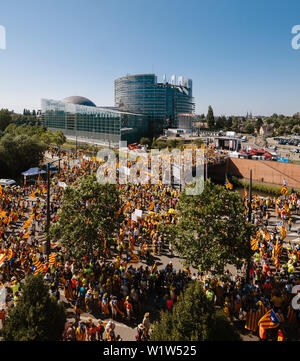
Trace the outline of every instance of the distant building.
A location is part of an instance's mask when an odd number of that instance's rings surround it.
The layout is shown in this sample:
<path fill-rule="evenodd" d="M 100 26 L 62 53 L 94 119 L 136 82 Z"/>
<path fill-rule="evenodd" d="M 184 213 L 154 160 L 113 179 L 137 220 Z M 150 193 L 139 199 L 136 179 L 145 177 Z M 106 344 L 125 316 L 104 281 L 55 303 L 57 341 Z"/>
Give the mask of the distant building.
<path fill-rule="evenodd" d="M 67 137 L 72 138 L 78 138 L 79 140 L 102 144 L 110 144 L 117 147 L 120 141 L 127 141 L 128 144 L 138 141 L 142 137 L 147 135 L 148 127 L 148 118 L 144 115 L 131 112 L 122 111 L 113 107 L 98 107 L 87 98 L 76 96 L 66 98 L 61 101 L 45 99 L 42 99 L 42 114 L 41 121 L 42 125 L 47 127 L 54 131 L 62 130 Z"/>
<path fill-rule="evenodd" d="M 273 132 L 273 126 L 269 124 L 265 124 L 261 126 L 259 131 L 259 135 L 264 136 L 270 136 Z"/>
<path fill-rule="evenodd" d="M 298 119 L 300 119 L 300 112 L 296 112 L 298 113 L 294 114 L 294 117 Z"/>
<path fill-rule="evenodd" d="M 127 75 L 115 80 L 115 107 L 97 106 L 89 99 L 79 96 L 71 96 L 60 101 L 56 100 L 42 99 L 41 124 L 55 131 L 61 129 L 68 138 L 77 137 L 81 140 L 96 143 L 105 143 L 118 145 L 121 140 L 130 143 L 139 142 L 141 137 L 156 136 L 162 134 L 164 129 L 171 128 L 179 128 L 179 114 L 183 113 L 193 115 L 195 106 L 192 94 L 192 80 L 180 76 L 176 85 L 176 75 L 172 76 L 171 84 L 167 82 L 166 76 L 163 77 L 163 82 L 159 83 L 155 74 L 143 74 L 139 75 Z M 191 120 L 185 117 L 180 120 L 185 127 L 190 127 Z"/>
<path fill-rule="evenodd" d="M 149 117 L 149 132 L 153 134 L 160 134 L 164 128 L 178 128 L 178 113 L 194 113 L 195 106 L 192 94 L 192 80 L 178 76 L 179 84 L 176 84 L 176 76 L 172 74 L 171 83 L 167 83 L 165 75 L 162 83 L 157 82 L 157 76 L 154 74 L 141 74 L 139 75 L 128 75 L 115 80 L 115 105 L 118 109 L 146 115 Z"/>

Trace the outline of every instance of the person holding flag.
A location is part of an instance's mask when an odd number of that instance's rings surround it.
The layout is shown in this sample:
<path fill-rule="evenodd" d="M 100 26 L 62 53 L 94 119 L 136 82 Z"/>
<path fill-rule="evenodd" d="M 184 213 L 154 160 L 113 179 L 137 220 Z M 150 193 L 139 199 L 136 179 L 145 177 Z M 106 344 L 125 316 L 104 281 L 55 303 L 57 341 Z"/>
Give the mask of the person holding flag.
<path fill-rule="evenodd" d="M 266 339 L 266 330 L 275 328 L 279 326 L 281 321 L 281 319 L 279 315 L 275 313 L 276 312 L 272 309 L 271 309 L 259 320 L 258 324 L 259 328 L 259 334 L 261 339 Z"/>
<path fill-rule="evenodd" d="M 283 186 L 281 190 L 281 194 L 286 195 L 288 192 L 287 183 L 285 179 L 283 179 Z"/>
<path fill-rule="evenodd" d="M 117 315 L 118 313 L 123 317 L 124 317 L 124 313 L 118 308 L 118 303 L 117 298 L 116 296 L 112 296 L 111 298 L 110 305 L 112 314 L 112 318 L 116 320 L 117 319 Z"/>

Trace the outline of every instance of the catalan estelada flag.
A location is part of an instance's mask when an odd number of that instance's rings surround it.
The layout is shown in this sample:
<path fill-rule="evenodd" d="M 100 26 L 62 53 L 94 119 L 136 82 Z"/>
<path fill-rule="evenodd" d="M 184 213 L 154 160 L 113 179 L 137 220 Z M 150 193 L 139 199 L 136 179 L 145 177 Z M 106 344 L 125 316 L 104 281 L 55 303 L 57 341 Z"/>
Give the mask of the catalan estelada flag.
<path fill-rule="evenodd" d="M 274 256 L 275 258 L 279 258 L 281 256 L 283 248 L 283 244 L 282 240 L 277 240 L 276 243 L 274 250 Z"/>
<path fill-rule="evenodd" d="M 254 252 L 255 251 L 259 249 L 259 240 L 255 238 L 252 238 L 250 242 L 251 242 L 251 248 Z"/>
<path fill-rule="evenodd" d="M 6 254 L 5 253 L 1 253 L 3 254 L 0 254 L 0 268 L 4 262 L 6 258 Z"/>
<path fill-rule="evenodd" d="M 34 275 L 37 275 L 38 273 L 42 273 L 44 269 L 43 265 L 42 264 L 39 260 L 37 260 L 33 262 L 32 269 Z"/>
<path fill-rule="evenodd" d="M 280 320 L 276 315 L 273 309 L 271 309 L 259 320 L 258 325 L 263 328 L 266 329 L 275 328 L 279 326 L 280 322 Z"/>
<path fill-rule="evenodd" d="M 133 254 L 129 255 L 127 253 L 126 260 L 127 264 L 134 264 L 139 263 L 139 259 L 138 255 Z"/>
<path fill-rule="evenodd" d="M 49 264 L 51 267 L 54 263 L 55 265 L 56 260 L 56 256 L 58 256 L 54 253 L 55 254 L 50 254 L 49 257 Z"/>
<path fill-rule="evenodd" d="M 281 194 L 285 195 L 285 193 L 286 195 L 288 191 L 287 184 L 287 183 L 285 179 L 283 179 L 283 186 L 281 190 Z"/>
<path fill-rule="evenodd" d="M 29 193 L 29 197 L 36 198 L 36 195 L 34 191 L 30 194 Z"/>
<path fill-rule="evenodd" d="M 249 330 L 253 332 L 255 332 L 257 331 L 257 327 L 259 319 L 259 314 L 258 310 L 254 309 L 251 308 L 248 313 L 245 325 L 245 329 Z"/>
<path fill-rule="evenodd" d="M 233 186 L 229 181 L 227 177 L 226 176 L 225 183 L 225 187 L 228 189 L 232 189 L 233 187 Z"/>
<path fill-rule="evenodd" d="M 23 222 L 21 229 L 22 227 L 22 229 L 25 228 L 29 228 L 31 226 L 32 220 L 30 219 L 27 221 Z"/>
<path fill-rule="evenodd" d="M 150 206 L 148 208 L 148 210 L 151 210 L 149 211 L 153 210 L 155 203 L 154 202 L 150 203 Z"/>

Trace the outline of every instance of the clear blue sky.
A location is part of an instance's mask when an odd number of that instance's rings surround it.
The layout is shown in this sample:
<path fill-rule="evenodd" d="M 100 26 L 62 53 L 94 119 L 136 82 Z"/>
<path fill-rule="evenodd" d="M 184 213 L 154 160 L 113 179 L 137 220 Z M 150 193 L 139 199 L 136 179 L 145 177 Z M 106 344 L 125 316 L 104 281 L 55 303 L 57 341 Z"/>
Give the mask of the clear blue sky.
<path fill-rule="evenodd" d="M 248 111 L 254 114 L 268 115 L 274 113 L 292 114 L 300 110 L 300 51 L 291 48 L 291 28 L 300 22 L 300 0 L 150 0 L 53 0 L 49 1 L 33 0 L 11 0 L 0 3 L 0 25 L 5 26 L 7 35 L 7 50 L 0 50 L 0 106 L 20 111 L 24 108 L 40 109 L 40 98 L 60 99 L 72 95 L 80 95 L 88 97 L 98 105 L 114 105 L 114 79 L 122 75 L 155 72 L 160 80 L 165 72 L 169 79 L 172 74 L 181 75 L 192 78 L 197 113 L 206 113 L 208 105 L 212 104 L 215 114 L 244 114 Z"/>

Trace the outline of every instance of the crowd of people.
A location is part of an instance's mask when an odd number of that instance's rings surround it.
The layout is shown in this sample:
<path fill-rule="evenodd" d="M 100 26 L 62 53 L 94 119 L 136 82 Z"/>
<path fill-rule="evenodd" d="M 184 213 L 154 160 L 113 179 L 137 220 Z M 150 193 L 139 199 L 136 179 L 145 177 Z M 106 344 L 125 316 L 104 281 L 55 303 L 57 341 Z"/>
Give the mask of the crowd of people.
<path fill-rule="evenodd" d="M 251 241 L 251 247 L 254 252 L 253 261 L 250 266 L 249 278 L 228 274 L 222 277 L 203 278 L 203 287 L 207 296 L 215 305 L 223 308 L 225 313 L 230 320 L 242 323 L 244 328 L 254 335 L 258 336 L 262 340 L 268 339 L 281 341 L 291 339 L 299 340 L 300 330 L 300 316 L 299 309 L 293 307 L 292 299 L 296 296 L 293 292 L 294 287 L 300 284 L 300 273 L 298 268 L 300 259 L 300 240 L 284 242 L 288 230 L 298 231 L 295 221 L 295 216 L 300 214 L 300 199 L 299 194 L 293 193 L 289 196 L 285 195 L 277 198 L 254 196 L 251 205 L 254 223 L 259 227 L 256 235 Z M 273 311 L 277 322 L 270 321 L 268 328 L 261 326 L 260 321 L 269 311 Z M 276 224 L 271 224 L 270 219 L 273 212 L 276 217 Z M 245 203 L 249 208 L 249 200 L 245 194 Z"/>
<path fill-rule="evenodd" d="M 300 213 L 300 197 L 295 193 L 277 198 L 254 197 L 251 205 L 255 223 L 259 230 L 251 242 L 251 247 L 255 252 L 250 271 L 250 281 L 243 276 L 230 275 L 219 277 L 211 277 L 197 272 L 193 273 L 188 269 L 176 270 L 171 262 L 159 270 L 160 255 L 172 255 L 172 250 L 162 236 L 161 225 L 171 224 L 177 221 L 174 212 L 180 191 L 169 185 L 155 184 L 119 184 L 123 205 L 124 219 L 115 238 L 115 247 L 101 257 L 75 259 L 67 258 L 59 242 L 51 244 L 51 256 L 48 261 L 44 254 L 43 241 L 47 211 L 45 183 L 38 177 L 36 184 L 1 188 L 0 205 L 0 237 L 1 241 L 0 266 L 0 286 L 6 287 L 8 295 L 5 303 L 1 309 L 0 318 L 4 324 L 9 304 L 15 306 L 19 300 L 24 280 L 27 275 L 41 273 L 49 286 L 51 294 L 61 302 L 65 301 L 73 309 L 74 315 L 73 320 L 68 320 L 62 339 L 82 341 L 117 341 L 122 339 L 116 330 L 116 322 L 124 323 L 132 327 L 138 324 L 136 340 L 144 341 L 149 340 L 151 329 L 149 312 L 145 312 L 149 306 L 170 311 L 189 282 L 200 280 L 208 298 L 217 306 L 222 307 L 230 320 L 239 320 L 245 322 L 245 329 L 257 334 L 259 320 L 270 309 L 275 311 L 283 326 L 278 329 L 285 336 L 290 328 L 299 327 L 299 312 L 291 307 L 292 288 L 299 283 L 299 274 L 297 270 L 300 254 L 299 243 L 283 245 L 287 232 L 292 230 L 294 226 L 293 216 Z M 97 159 L 85 157 L 81 151 L 76 155 L 80 160 L 80 166 L 72 161 L 75 155 L 62 154 L 61 169 L 51 177 L 51 220 L 55 221 L 63 196 L 64 185 L 71 185 L 81 176 L 96 172 L 100 163 Z M 273 210 L 280 225 L 271 229 L 269 223 Z M 142 212 L 139 217 L 131 217 L 137 208 Z M 259 330 L 260 339 L 266 339 L 266 332 Z M 245 197 L 245 205 L 249 206 L 249 200 Z M 128 259 L 128 254 L 134 255 Z"/>

